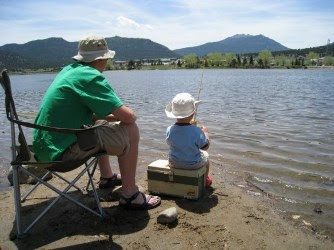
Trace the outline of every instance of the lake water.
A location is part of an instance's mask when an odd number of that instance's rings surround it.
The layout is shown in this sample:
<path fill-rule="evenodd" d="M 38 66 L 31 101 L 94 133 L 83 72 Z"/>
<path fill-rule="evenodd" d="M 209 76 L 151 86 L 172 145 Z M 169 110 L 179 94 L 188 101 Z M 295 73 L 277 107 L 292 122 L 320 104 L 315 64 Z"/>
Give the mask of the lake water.
<path fill-rule="evenodd" d="M 293 214 L 298 214 L 327 233 L 334 235 L 334 70 L 204 70 L 203 79 L 203 89 L 199 98 L 203 101 L 198 110 L 198 120 L 209 129 L 212 144 L 209 151 L 211 159 L 222 159 L 223 164 L 229 161 L 229 167 L 266 192 L 280 198 L 286 210 Z M 165 130 L 173 121 L 166 118 L 164 114 L 164 107 L 177 92 L 189 92 L 198 98 L 198 87 L 202 74 L 202 70 L 169 70 L 167 71 L 111 71 L 104 72 L 114 89 L 127 105 L 136 111 L 141 132 L 141 149 L 166 153 Z M 17 103 L 18 111 L 24 113 L 37 112 L 41 99 L 56 74 L 42 74 L 40 75 L 11 76 L 13 92 Z M 4 96 L 1 90 L 0 95 L 1 128 L 0 132 L 0 178 L 2 191 L 8 184 L 5 178 L 10 157 L 9 145 L 10 139 L 9 125 L 4 114 Z M 316 213 L 315 208 L 323 212 Z"/>

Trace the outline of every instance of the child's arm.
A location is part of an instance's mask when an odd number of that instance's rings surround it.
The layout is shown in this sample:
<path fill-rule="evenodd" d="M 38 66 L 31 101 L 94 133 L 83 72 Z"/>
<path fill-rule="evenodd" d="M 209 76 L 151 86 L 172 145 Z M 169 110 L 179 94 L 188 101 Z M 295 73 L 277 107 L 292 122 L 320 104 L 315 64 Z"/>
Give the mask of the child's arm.
<path fill-rule="evenodd" d="M 209 133 L 206 127 L 204 126 L 202 126 L 201 129 L 205 135 L 208 141 L 208 144 L 203 148 L 200 149 L 204 150 L 208 150 L 208 149 L 210 145 L 209 137 Z"/>

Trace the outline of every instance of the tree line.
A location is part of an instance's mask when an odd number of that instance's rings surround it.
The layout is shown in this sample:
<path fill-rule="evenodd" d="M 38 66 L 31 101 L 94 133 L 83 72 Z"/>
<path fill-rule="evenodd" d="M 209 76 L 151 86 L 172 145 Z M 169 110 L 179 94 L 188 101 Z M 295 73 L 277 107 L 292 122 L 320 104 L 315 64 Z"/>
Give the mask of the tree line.
<path fill-rule="evenodd" d="M 188 54 L 183 57 L 184 61 L 184 68 L 199 68 L 203 67 L 208 68 L 301 68 L 311 66 L 334 66 L 334 57 L 329 55 L 322 57 L 320 57 L 318 53 L 311 51 L 305 56 L 297 55 L 292 55 L 278 54 L 274 56 L 269 50 L 263 50 L 257 54 L 247 55 L 242 55 L 230 53 L 223 54 L 221 53 L 210 53 L 205 56 L 200 57 L 195 54 Z"/>
<path fill-rule="evenodd" d="M 326 55 L 321 57 L 319 53 L 310 50 L 305 56 L 296 54 L 289 55 L 282 53 L 273 53 L 268 50 L 264 50 L 256 54 L 251 54 L 243 55 L 231 53 L 210 53 L 204 56 L 200 57 L 194 53 L 186 55 L 166 65 L 159 59 L 154 60 L 148 65 L 142 60 L 132 60 L 120 64 L 116 64 L 110 61 L 106 69 L 109 70 L 127 70 L 150 69 L 169 69 L 186 68 L 190 69 L 195 68 L 306 68 L 312 66 L 334 66 L 334 56 L 330 55 Z"/>

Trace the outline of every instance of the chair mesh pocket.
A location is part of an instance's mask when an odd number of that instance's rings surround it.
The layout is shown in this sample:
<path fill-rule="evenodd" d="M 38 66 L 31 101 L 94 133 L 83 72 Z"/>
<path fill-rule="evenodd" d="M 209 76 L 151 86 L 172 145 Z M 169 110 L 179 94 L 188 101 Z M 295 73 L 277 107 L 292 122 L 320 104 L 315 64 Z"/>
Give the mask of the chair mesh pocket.
<path fill-rule="evenodd" d="M 88 130 L 78 133 L 77 136 L 78 140 L 77 141 L 78 144 L 80 149 L 84 151 L 88 151 L 96 147 L 98 141 L 95 129 L 88 129 Z"/>

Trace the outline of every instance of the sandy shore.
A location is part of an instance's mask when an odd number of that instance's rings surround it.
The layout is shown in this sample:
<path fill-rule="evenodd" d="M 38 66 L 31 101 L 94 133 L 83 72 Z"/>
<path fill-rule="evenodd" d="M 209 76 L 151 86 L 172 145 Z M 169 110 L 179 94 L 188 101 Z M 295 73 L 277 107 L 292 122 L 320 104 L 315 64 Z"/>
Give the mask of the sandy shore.
<path fill-rule="evenodd" d="M 209 190 L 199 201 L 194 201 L 168 197 L 163 197 L 161 206 L 155 209 L 147 211 L 127 211 L 118 207 L 118 202 L 110 190 L 106 191 L 98 190 L 102 201 L 102 206 L 109 216 L 103 220 L 62 199 L 44 217 L 44 221 L 39 223 L 33 228 L 29 237 L 20 240 L 16 239 L 10 240 L 15 234 L 14 221 L 14 210 L 12 190 L 0 193 L 0 249 L 124 249 L 259 249 L 334 249 L 334 244 L 329 237 L 317 233 L 312 227 L 303 223 L 302 218 L 295 220 L 288 218 L 277 209 L 274 200 L 250 186 L 241 179 L 233 175 L 226 166 L 234 163 L 229 163 L 212 158 L 213 189 Z M 24 214 L 31 219 L 35 211 L 49 202 L 48 196 L 54 196 L 53 192 L 42 187 L 25 203 Z M 137 176 L 138 183 L 142 190 L 147 190 L 146 171 L 148 163 L 165 156 L 157 153 L 141 152 L 138 165 Z M 178 220 L 170 225 L 162 225 L 157 223 L 157 217 L 160 212 L 172 206 L 176 207 L 178 211 Z M 51 183 L 62 183 L 58 178 L 52 178 Z M 95 174 L 95 180 L 97 183 L 99 175 Z M 86 185 L 83 180 L 78 186 Z M 23 190 L 28 187 L 23 184 Z M 73 197 L 77 192 L 72 191 Z"/>

